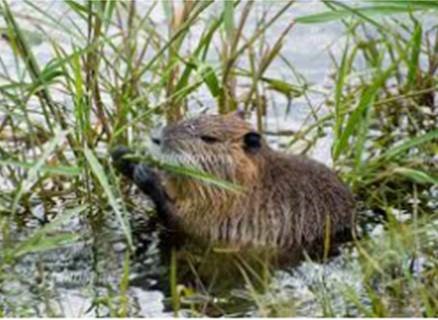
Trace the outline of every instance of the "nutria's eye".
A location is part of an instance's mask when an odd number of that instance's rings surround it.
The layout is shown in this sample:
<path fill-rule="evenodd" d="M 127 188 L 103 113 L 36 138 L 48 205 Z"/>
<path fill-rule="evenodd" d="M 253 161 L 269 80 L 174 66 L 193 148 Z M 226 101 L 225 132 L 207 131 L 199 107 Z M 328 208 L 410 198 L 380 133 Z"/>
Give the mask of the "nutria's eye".
<path fill-rule="evenodd" d="M 202 141 L 206 142 L 204 143 L 212 144 L 220 141 L 216 138 L 211 136 L 205 136 L 205 135 L 200 137 Z"/>
<path fill-rule="evenodd" d="M 151 139 L 154 144 L 159 145 L 161 144 L 161 140 L 158 138 L 153 138 Z"/>
<path fill-rule="evenodd" d="M 243 138 L 244 143 L 244 147 L 246 151 L 253 152 L 257 151 L 261 146 L 261 136 L 259 133 L 255 132 L 250 132 L 246 134 L 245 134 Z"/>

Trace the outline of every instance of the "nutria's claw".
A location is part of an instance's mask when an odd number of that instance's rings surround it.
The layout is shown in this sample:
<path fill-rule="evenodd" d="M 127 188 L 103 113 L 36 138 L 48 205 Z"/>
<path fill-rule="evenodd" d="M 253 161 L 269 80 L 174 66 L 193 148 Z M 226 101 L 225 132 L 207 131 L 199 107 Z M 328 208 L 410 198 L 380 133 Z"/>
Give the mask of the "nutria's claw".
<path fill-rule="evenodd" d="M 138 164 L 134 169 L 133 175 L 133 179 L 137 186 L 147 195 L 152 196 L 156 194 L 159 188 L 160 184 L 160 180 L 156 172 L 147 166 L 143 164 Z"/>
<path fill-rule="evenodd" d="M 131 179 L 133 178 L 134 170 L 137 165 L 134 160 L 126 158 L 126 156 L 133 153 L 130 149 L 124 146 L 117 146 L 110 151 L 110 152 L 114 165 L 115 168 L 124 175 Z"/>

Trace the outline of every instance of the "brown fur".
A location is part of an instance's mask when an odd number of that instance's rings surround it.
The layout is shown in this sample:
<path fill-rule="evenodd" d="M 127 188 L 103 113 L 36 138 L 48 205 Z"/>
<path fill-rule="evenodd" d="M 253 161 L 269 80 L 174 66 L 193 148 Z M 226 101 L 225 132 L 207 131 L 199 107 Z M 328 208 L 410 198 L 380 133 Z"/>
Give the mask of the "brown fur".
<path fill-rule="evenodd" d="M 264 247 L 276 249 L 285 249 L 309 246 L 324 238 L 326 225 L 329 220 L 331 235 L 352 228 L 354 205 L 352 195 L 332 171 L 318 162 L 299 156 L 285 154 L 271 149 L 262 137 L 260 149 L 250 151 L 246 149 L 243 137 L 249 132 L 254 132 L 250 125 L 236 114 L 222 115 L 206 115 L 176 123 L 165 128 L 162 133 L 160 146 L 157 146 L 156 155 L 164 160 L 196 167 L 225 180 L 232 181 L 244 188 L 243 192 L 233 192 L 192 178 L 170 175 L 165 175 L 165 188 L 174 204 L 175 214 L 186 233 L 215 242 L 223 243 L 232 247 Z M 207 143 L 201 139 L 206 136 L 218 140 L 212 143 Z"/>

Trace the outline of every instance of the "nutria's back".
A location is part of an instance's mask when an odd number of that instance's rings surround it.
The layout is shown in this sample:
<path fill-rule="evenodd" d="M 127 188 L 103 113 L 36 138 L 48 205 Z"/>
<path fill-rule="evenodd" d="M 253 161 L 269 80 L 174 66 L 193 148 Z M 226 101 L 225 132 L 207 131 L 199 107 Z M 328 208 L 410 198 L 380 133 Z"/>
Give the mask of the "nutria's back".
<path fill-rule="evenodd" d="M 222 179 L 233 182 L 243 187 L 243 192 L 234 192 L 187 177 L 164 174 L 164 184 L 169 197 L 174 204 L 174 213 L 184 230 L 198 238 L 221 243 L 234 247 L 266 247 L 280 250 L 308 246 L 323 238 L 328 230 L 333 237 L 337 232 L 351 228 L 354 214 L 354 204 L 352 195 L 331 170 L 316 161 L 275 151 L 269 147 L 263 137 L 258 133 L 237 113 L 225 115 L 206 115 L 176 123 L 165 128 L 160 135 L 153 137 L 155 155 L 164 160 L 201 169 Z"/>
<path fill-rule="evenodd" d="M 330 224 L 330 232 L 332 236 L 340 232 L 351 228 L 353 221 L 354 202 L 351 194 L 332 171 L 316 161 L 293 155 L 286 155 L 276 152 L 271 152 L 267 164 L 270 169 L 265 171 L 265 176 L 262 184 L 270 187 L 272 197 L 267 201 L 270 203 L 273 216 L 280 217 L 279 229 L 276 235 L 277 243 L 282 247 L 310 245 L 316 240 L 321 239 L 325 234 L 326 223 Z"/>

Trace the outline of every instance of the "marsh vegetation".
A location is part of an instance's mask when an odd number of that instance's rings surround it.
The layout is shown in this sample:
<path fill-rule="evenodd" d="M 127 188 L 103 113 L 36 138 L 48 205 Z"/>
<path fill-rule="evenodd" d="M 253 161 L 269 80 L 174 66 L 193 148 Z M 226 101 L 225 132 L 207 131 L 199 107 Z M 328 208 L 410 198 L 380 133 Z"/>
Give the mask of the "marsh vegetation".
<path fill-rule="evenodd" d="M 151 316 L 165 312 L 188 315 L 331 316 L 438 316 L 438 302 L 438 5 L 438 1 L 324 1 L 320 2 L 282 1 L 271 3 L 244 1 L 212 2 L 72 1 L 56 2 L 4 1 L 0 2 L 0 316 Z M 170 254 L 168 265 L 161 261 L 156 227 L 150 224 L 151 205 L 113 171 L 108 151 L 119 143 L 147 150 L 147 137 L 153 126 L 203 112 L 228 113 L 239 106 L 247 110 L 254 124 L 276 148 L 306 154 L 330 165 L 343 177 L 358 198 L 358 228 L 353 241 L 344 245 L 339 256 L 313 262 L 308 259 L 296 266 L 263 274 L 258 285 L 248 274 L 252 268 L 242 268 L 243 285 L 214 294 L 208 286 L 191 288 L 182 280 L 175 254 Z M 190 174 L 208 183 L 227 184 L 186 168 L 172 168 L 180 174 Z M 203 264 L 215 263 L 198 256 Z M 168 290 L 160 289 L 165 282 Z"/>

